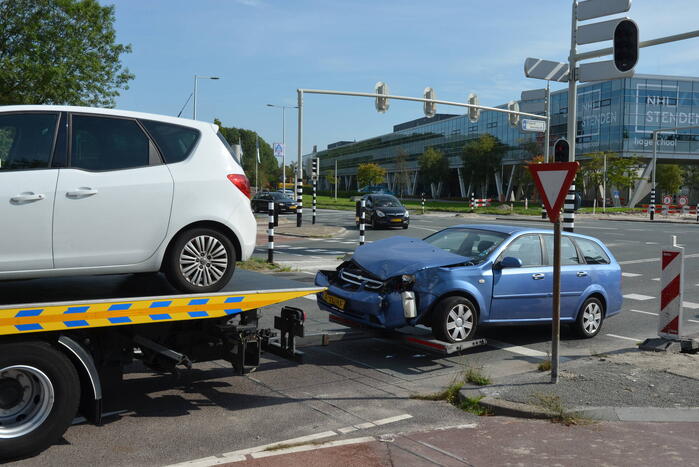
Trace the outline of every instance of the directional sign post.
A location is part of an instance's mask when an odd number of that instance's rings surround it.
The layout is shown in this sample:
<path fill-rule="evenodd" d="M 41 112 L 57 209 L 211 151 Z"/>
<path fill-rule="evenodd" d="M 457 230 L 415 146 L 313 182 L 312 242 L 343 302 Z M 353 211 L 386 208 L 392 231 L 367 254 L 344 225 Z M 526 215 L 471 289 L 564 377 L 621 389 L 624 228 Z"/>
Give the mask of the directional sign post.
<path fill-rule="evenodd" d="M 558 383 L 559 377 L 560 310 L 561 237 L 560 211 L 569 188 L 572 184 L 579 166 L 578 162 L 562 162 L 558 163 L 530 164 L 528 167 L 548 214 L 549 219 L 554 225 L 554 246 L 552 320 L 551 383 Z"/>

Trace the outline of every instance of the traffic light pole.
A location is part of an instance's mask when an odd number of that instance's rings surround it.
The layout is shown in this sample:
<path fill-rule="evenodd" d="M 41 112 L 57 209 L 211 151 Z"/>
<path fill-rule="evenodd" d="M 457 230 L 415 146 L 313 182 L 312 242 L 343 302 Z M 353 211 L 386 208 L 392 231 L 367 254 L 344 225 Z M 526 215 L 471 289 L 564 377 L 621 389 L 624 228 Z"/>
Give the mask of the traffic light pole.
<path fill-rule="evenodd" d="M 297 227 L 302 226 L 302 148 L 303 126 L 303 98 L 304 94 L 316 94 L 379 98 L 426 103 L 431 104 L 437 104 L 497 112 L 501 113 L 518 115 L 524 117 L 547 121 L 547 128 L 550 123 L 548 116 L 500 108 L 457 102 L 433 99 L 373 93 L 310 89 L 297 89 L 298 103 L 298 126 L 297 149 Z"/>
<path fill-rule="evenodd" d="M 574 162 L 576 153 L 576 131 L 577 127 L 576 122 L 577 92 L 576 59 L 577 52 L 576 45 L 577 13 L 577 0 L 573 0 L 572 9 L 571 32 L 571 46 L 569 58 L 568 97 L 567 140 L 569 147 L 569 162 Z M 569 232 L 574 232 L 574 218 L 575 186 L 574 182 L 570 187 L 565 199 L 562 226 L 564 231 Z"/>

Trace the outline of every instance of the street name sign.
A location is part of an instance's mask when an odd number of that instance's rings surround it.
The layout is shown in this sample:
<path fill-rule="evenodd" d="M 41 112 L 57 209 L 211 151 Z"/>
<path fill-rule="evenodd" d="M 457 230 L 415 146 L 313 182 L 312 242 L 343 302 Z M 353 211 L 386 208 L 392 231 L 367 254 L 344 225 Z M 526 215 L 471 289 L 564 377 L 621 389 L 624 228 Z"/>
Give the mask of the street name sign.
<path fill-rule="evenodd" d="M 586 0 L 578 3 L 577 7 L 576 16 L 578 21 L 583 21 L 591 19 L 625 12 L 629 10 L 631 6 L 631 0 Z"/>
<path fill-rule="evenodd" d="M 559 162 L 557 163 L 529 164 L 528 167 L 543 202 L 548 215 L 549 221 L 553 223 L 558 223 L 562 205 L 569 188 L 574 180 L 577 171 L 579 167 L 579 163 L 575 162 Z"/>
<path fill-rule="evenodd" d="M 611 79 L 616 79 L 628 77 L 632 77 L 635 73 L 633 68 L 627 71 L 620 71 L 616 66 L 614 60 L 610 60 L 608 61 L 604 61 L 579 64 L 577 76 L 579 81 L 582 82 L 603 81 Z"/>
<path fill-rule="evenodd" d="M 548 80 L 560 82 L 567 82 L 569 75 L 569 65 L 566 63 L 533 58 L 526 58 L 524 65 L 525 76 L 531 78 Z"/>
<path fill-rule="evenodd" d="M 522 119 L 522 124 L 521 126 L 523 131 L 534 132 L 542 132 L 546 131 L 546 122 L 542 120 L 526 119 Z"/>

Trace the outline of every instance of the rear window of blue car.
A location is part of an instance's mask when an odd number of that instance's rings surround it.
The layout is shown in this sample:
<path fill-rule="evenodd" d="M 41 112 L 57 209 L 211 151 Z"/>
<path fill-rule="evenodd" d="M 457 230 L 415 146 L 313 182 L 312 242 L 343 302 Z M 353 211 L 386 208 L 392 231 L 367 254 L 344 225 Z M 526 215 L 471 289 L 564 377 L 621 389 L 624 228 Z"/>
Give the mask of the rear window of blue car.
<path fill-rule="evenodd" d="M 610 259 L 604 251 L 596 242 L 587 239 L 577 238 L 575 240 L 587 264 L 610 264 Z"/>

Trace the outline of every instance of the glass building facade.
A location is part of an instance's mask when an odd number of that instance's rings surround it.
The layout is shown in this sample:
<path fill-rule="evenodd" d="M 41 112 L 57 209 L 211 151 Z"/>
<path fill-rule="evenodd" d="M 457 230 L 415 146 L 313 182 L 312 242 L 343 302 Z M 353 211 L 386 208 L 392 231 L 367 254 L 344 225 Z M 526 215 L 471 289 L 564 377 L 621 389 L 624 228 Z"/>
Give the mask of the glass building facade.
<path fill-rule="evenodd" d="M 669 130 L 674 127 L 699 126 L 699 78 L 647 75 L 638 75 L 630 78 L 578 85 L 577 107 L 576 158 L 584 160 L 586 154 L 599 151 L 613 152 L 623 156 L 636 156 L 644 160 L 652 159 L 652 130 L 669 128 L 658 135 L 658 159 L 667 162 L 699 162 L 699 129 Z M 465 114 L 426 123 L 420 118 L 413 127 L 409 124 L 396 125 L 394 132 L 318 152 L 321 173 L 334 169 L 336 160 L 342 189 L 356 189 L 356 171 L 359 164 L 367 162 L 377 163 L 387 169 L 390 186 L 392 174 L 400 170 L 410 172 L 415 181 L 411 191 L 417 192 L 419 183 L 417 158 L 429 147 L 437 149 L 447 156 L 454 173 L 453 179 L 447 182 L 447 194 L 455 196 L 464 191 L 462 176 L 462 152 L 467 141 L 485 133 L 493 135 L 508 147 L 502 163 L 506 166 L 521 164 L 533 157 L 525 148 L 533 141 L 538 143 L 543 154 L 544 134 L 524 132 L 509 125 L 507 114 L 491 111 L 482 111 L 479 121 L 473 124 Z M 567 133 L 567 90 L 551 92 L 551 144 Z"/>

